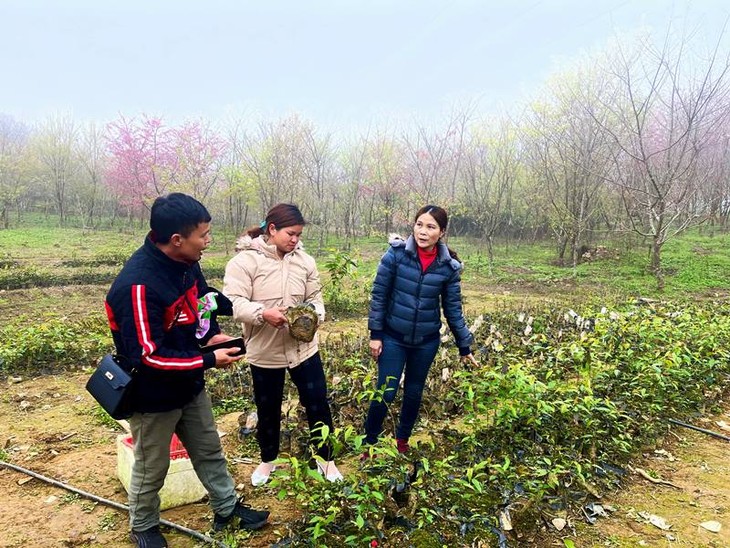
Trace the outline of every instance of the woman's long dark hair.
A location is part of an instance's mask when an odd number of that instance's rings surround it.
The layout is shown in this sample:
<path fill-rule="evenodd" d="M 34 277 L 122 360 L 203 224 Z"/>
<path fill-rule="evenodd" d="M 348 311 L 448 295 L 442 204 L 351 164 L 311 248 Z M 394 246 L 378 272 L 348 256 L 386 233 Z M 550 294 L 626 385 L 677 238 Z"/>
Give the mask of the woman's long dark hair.
<path fill-rule="evenodd" d="M 426 205 L 419 209 L 414 218 L 414 224 L 422 214 L 428 214 L 432 216 L 439 226 L 442 231 L 445 232 L 448 225 L 448 215 L 445 209 L 435 205 Z M 451 257 L 460 262 L 461 262 L 456 252 L 447 245 L 447 248 Z"/>
<path fill-rule="evenodd" d="M 297 206 L 293 204 L 280 203 L 272 207 L 267 214 L 264 222 L 264 226 L 255 226 L 245 231 L 251 238 L 255 238 L 263 234 L 269 234 L 269 225 L 273 224 L 276 229 L 281 229 L 286 227 L 307 224 L 301 212 Z"/>

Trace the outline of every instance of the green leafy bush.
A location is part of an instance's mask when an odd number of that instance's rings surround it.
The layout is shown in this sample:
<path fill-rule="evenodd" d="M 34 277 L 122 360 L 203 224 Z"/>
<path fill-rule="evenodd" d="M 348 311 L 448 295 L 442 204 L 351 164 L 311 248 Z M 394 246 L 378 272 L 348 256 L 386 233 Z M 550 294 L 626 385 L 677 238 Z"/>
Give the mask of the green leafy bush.
<path fill-rule="evenodd" d="M 118 273 L 118 267 L 95 267 L 87 266 L 79 269 L 27 266 L 19 267 L 0 267 L 0 289 L 10 290 L 34 287 L 48 287 L 72 285 L 103 284 L 108 284 L 112 282 Z"/>
<path fill-rule="evenodd" d="M 371 284 L 370 277 L 366 280 L 358 278 L 358 264 L 355 258 L 348 252 L 336 249 L 332 249 L 325 261 L 324 268 L 328 275 L 323 287 L 323 291 L 328 313 L 332 315 L 347 315 L 355 313 L 363 313 L 367 311 L 367 307 Z"/>
<path fill-rule="evenodd" d="M 19 317 L 0 328 L 0 373 L 6 374 L 22 372 L 35 374 L 67 368 L 73 368 L 95 364 L 101 356 L 110 350 L 112 344 L 106 320 L 100 313 L 80 318 L 71 318 L 59 316 L 50 316 L 42 318 Z"/>
<path fill-rule="evenodd" d="M 290 469 L 274 484 L 280 497 L 293 497 L 304 512 L 301 519 L 289 524 L 288 540 L 314 546 L 361 546 L 373 540 L 389 544 L 414 543 L 416 536 L 436 541 L 436 545 L 466 545 L 498 533 L 498 515 L 509 510 L 528 527 L 556 507 L 570 510 L 620 483 L 627 461 L 667 433 L 669 418 L 685 419 L 718 403 L 729 385 L 730 307 L 722 302 L 693 305 L 634 302 L 606 308 L 588 305 L 579 313 L 552 307 L 525 311 L 503 310 L 473 323 L 480 367 L 465 367 L 454 358 L 456 351 L 448 340 L 432 365 L 422 407 L 421 422 L 430 441 L 418 443 L 406 458 L 396 453 L 389 435 L 371 450 L 378 458 L 367 460 L 341 484 L 328 484 L 307 466 L 310 456 L 305 452 L 289 458 Z M 361 454 L 363 437 L 350 424 L 360 425 L 369 399 L 379 397 L 372 384 L 375 366 L 364 357 L 365 339 L 343 338 L 324 341 L 322 351 L 327 370 L 333 375 L 332 403 L 340 428 L 330 434 L 339 456 Z M 400 404 L 397 398 L 390 411 L 396 414 Z M 393 421 L 386 421 L 386 431 L 390 432 Z"/>

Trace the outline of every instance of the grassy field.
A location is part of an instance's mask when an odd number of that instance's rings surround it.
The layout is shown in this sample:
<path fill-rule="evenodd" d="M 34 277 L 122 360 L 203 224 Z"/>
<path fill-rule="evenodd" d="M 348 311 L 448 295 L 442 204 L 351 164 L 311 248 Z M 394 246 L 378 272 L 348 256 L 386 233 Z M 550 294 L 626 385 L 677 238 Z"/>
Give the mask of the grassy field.
<path fill-rule="evenodd" d="M 663 264 L 666 275 L 666 287 L 662 294 L 657 293 L 655 280 L 648 270 L 648 245 L 631 239 L 603 243 L 599 257 L 579 264 L 576 269 L 556 265 L 555 246 L 548 242 L 497 244 L 491 274 L 485 247 L 478 239 L 452 238 L 448 244 L 458 251 L 465 264 L 464 285 L 488 292 L 509 290 L 548 293 L 555 291 L 581 297 L 616 295 L 675 298 L 709 295 L 726 290 L 730 285 L 730 234 L 710 236 L 693 231 L 665 244 Z M 46 285 L 51 286 L 79 283 L 108 283 L 126 258 L 141 244 L 146 231 L 142 229 L 86 231 L 74 228 L 29 227 L 20 229 L 0 230 L 0 289 Z M 372 277 L 378 260 L 386 248 L 386 238 L 364 238 L 350 244 L 330 238 L 320 250 L 304 233 L 305 247 L 316 256 L 324 277 L 329 273 L 323 266 L 329 254 L 336 250 L 344 250 L 358 262 L 357 275 L 366 278 Z M 209 277 L 220 278 L 227 261 L 233 254 L 234 235 L 219 231 L 214 234 L 214 241 L 201 262 Z"/>

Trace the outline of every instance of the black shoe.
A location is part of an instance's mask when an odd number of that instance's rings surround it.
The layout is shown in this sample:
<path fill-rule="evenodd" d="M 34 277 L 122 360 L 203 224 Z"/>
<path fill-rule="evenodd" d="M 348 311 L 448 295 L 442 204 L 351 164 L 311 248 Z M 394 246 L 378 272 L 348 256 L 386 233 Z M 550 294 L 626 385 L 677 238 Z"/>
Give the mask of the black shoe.
<path fill-rule="evenodd" d="M 167 548 L 168 546 L 167 541 L 160 531 L 159 526 L 155 526 L 143 531 L 136 531 L 132 530 L 130 534 L 130 538 L 134 544 L 135 543 L 138 548 Z"/>
<path fill-rule="evenodd" d="M 237 501 L 233 511 L 229 516 L 225 517 L 218 514 L 214 514 L 214 520 L 213 527 L 215 531 L 220 531 L 233 522 L 235 518 L 239 518 L 238 529 L 256 530 L 261 528 L 267 523 L 270 513 L 269 511 L 260 511 L 254 510 L 249 506 Z"/>

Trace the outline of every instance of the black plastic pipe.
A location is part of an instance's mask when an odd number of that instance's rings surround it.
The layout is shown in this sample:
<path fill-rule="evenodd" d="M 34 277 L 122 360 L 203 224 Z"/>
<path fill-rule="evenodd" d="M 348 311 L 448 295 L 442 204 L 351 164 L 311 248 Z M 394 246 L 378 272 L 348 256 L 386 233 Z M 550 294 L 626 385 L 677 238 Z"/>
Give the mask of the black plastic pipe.
<path fill-rule="evenodd" d="M 666 420 L 671 423 L 677 425 L 700 432 L 722 439 L 726 441 L 730 441 L 730 437 L 718 433 L 713 431 L 702 428 L 670 418 Z"/>
<path fill-rule="evenodd" d="M 55 486 L 72 492 L 94 501 L 98 502 L 122 511 L 128 512 L 129 508 L 124 504 L 97 496 L 51 478 L 42 475 L 25 468 L 0 460 L 0 465 L 5 467 L 30 476 Z M 222 548 L 226 548 L 226 545 L 210 537 L 199 532 L 163 519 L 161 519 L 160 524 L 179 531 L 199 540 Z"/>

